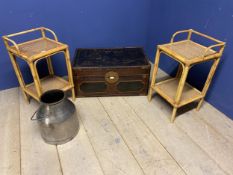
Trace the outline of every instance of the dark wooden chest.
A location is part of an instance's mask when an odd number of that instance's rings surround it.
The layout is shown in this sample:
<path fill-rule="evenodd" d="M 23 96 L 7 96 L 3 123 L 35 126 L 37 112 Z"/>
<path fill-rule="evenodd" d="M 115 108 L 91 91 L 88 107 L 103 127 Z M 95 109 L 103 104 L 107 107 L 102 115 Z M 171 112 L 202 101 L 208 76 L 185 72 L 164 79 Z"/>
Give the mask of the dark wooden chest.
<path fill-rule="evenodd" d="M 141 95 L 146 95 L 148 90 L 149 79 L 150 69 L 150 64 L 147 59 L 142 48 L 119 48 L 115 49 L 77 49 L 75 55 L 73 66 L 73 76 L 75 87 L 76 95 L 77 97 L 94 96 L 110 96 Z"/>

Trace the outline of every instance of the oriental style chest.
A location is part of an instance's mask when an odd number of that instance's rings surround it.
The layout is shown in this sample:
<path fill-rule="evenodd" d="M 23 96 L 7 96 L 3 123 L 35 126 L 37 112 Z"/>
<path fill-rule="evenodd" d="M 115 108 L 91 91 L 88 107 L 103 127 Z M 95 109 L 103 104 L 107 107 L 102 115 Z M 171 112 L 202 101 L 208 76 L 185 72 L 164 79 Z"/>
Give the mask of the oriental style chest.
<path fill-rule="evenodd" d="M 147 59 L 142 48 L 115 48 L 113 49 L 77 49 L 75 54 L 73 66 L 73 76 L 75 87 L 75 93 L 77 97 L 94 96 L 114 96 L 137 95 L 147 95 L 149 79 L 150 75 L 150 64 Z"/>

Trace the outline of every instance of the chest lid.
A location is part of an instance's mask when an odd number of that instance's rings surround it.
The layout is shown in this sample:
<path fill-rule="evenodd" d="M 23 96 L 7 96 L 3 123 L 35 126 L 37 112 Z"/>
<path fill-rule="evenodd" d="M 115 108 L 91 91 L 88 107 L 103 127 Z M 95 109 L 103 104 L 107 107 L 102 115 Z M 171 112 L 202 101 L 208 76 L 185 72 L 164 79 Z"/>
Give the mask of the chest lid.
<path fill-rule="evenodd" d="M 104 49 L 76 49 L 76 53 L 75 54 L 73 68 L 82 68 L 80 67 L 90 68 L 99 67 L 97 68 L 106 67 L 121 67 L 140 66 L 144 66 L 149 64 L 149 63 L 146 57 L 142 48 L 138 47 L 134 47 L 132 48 L 124 48 Z"/>

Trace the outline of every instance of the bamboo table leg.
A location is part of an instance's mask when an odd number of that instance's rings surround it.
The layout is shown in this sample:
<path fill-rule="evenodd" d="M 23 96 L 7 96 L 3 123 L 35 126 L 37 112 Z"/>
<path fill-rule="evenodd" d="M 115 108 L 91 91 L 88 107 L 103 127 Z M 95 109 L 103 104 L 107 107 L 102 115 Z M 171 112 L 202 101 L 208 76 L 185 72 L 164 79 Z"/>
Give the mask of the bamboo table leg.
<path fill-rule="evenodd" d="M 155 83 L 157 75 L 159 63 L 160 57 L 161 52 L 160 49 L 157 49 L 156 55 L 155 57 L 155 61 L 153 70 L 151 83 L 148 95 L 148 101 L 151 101 L 152 96 L 153 92 L 153 88 L 155 85 Z"/>
<path fill-rule="evenodd" d="M 179 105 L 182 93 L 187 77 L 190 67 L 188 66 L 183 66 L 183 69 L 181 77 L 179 83 L 176 94 L 174 108 L 173 106 L 173 110 L 171 118 L 171 122 L 173 123 L 175 119 L 178 105 Z"/>
<path fill-rule="evenodd" d="M 73 80 L 72 71 L 70 60 L 70 57 L 68 47 L 66 50 L 65 48 L 64 54 L 65 52 L 65 56 L 67 68 L 69 83 L 70 83 L 72 87 L 71 91 L 72 89 L 72 98 L 74 102 L 75 100 L 75 93 Z"/>
<path fill-rule="evenodd" d="M 22 74 L 16 60 L 16 58 L 12 53 L 8 52 L 9 55 L 14 69 L 20 85 L 21 89 L 25 99 L 26 99 L 27 102 L 29 102 L 29 98 L 27 94 L 25 92 L 25 83 L 23 79 Z"/>
<path fill-rule="evenodd" d="M 49 73 L 49 75 L 54 75 L 54 72 L 52 64 L 51 57 L 47 57 L 46 59 L 48 67 Z"/>
<path fill-rule="evenodd" d="M 202 91 L 201 93 L 202 93 L 203 98 L 200 100 L 196 109 L 198 111 L 202 105 L 203 102 L 209 87 L 214 74 L 219 63 L 220 59 L 221 58 L 216 58 L 218 59 L 215 59 L 213 64 L 211 68 L 206 81 Z"/>
<path fill-rule="evenodd" d="M 181 63 L 180 65 L 179 63 L 178 68 L 176 75 L 176 78 L 180 78 L 180 77 L 182 73 L 182 68 L 183 70 Z"/>
<path fill-rule="evenodd" d="M 35 63 L 31 62 L 29 63 L 28 63 L 32 74 L 35 85 L 35 86 L 37 93 L 38 97 L 34 96 L 34 98 L 38 99 L 39 96 L 39 99 L 42 93 L 42 90 L 39 77 L 36 66 L 36 61 Z"/>
<path fill-rule="evenodd" d="M 170 122 L 171 121 L 173 124 L 176 116 L 177 111 L 177 107 L 173 107 L 173 109 L 171 118 Z"/>

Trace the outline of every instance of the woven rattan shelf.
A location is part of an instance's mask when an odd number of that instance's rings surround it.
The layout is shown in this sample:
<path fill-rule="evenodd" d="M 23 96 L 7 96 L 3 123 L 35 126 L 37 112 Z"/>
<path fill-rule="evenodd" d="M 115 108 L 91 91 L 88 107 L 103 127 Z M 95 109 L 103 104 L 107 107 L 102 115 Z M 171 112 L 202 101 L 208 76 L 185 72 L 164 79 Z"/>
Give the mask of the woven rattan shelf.
<path fill-rule="evenodd" d="M 58 42 L 56 34 L 52 30 L 42 27 L 33 29 L 13 34 L 5 36 L 2 36 L 7 49 L 13 66 L 20 84 L 20 86 L 26 99 L 29 100 L 29 96 L 30 96 L 39 101 L 40 97 L 42 93 L 48 90 L 55 89 L 60 89 L 65 91 L 72 90 L 72 96 L 74 100 L 75 98 L 74 89 L 70 59 L 68 47 L 67 45 L 62 43 Z M 65 57 L 67 70 L 68 74 L 68 82 L 60 77 L 54 75 L 53 67 L 52 65 L 51 56 L 58 53 L 63 53 Z M 27 62 L 30 68 L 33 77 L 34 83 L 26 85 L 24 81 L 16 59 L 17 56 Z M 14 37 L 30 33 L 38 31 L 41 33 L 41 37 L 36 39 L 25 42 L 19 43 L 18 44 L 11 38 Z M 36 66 L 38 61 L 43 60 L 41 59 L 46 59 L 48 65 L 49 75 L 48 77 L 41 79 L 39 77 Z M 53 35 L 54 39 L 51 39 L 45 36 L 47 31 Z"/>
<path fill-rule="evenodd" d="M 170 104 L 174 104 L 175 102 L 175 100 L 177 88 L 179 84 L 179 79 L 177 78 L 173 78 L 166 80 L 155 84 L 155 85 L 153 88 L 156 92 L 166 99 Z M 180 102 L 177 107 L 180 107 L 189 103 L 197 100 L 202 98 L 201 92 L 187 83 L 185 83 L 182 95 L 180 101 Z"/>
<path fill-rule="evenodd" d="M 155 91 L 159 94 L 173 106 L 173 111 L 171 119 L 171 122 L 173 122 L 176 116 L 177 108 L 187 104 L 196 101 L 200 100 L 196 109 L 199 110 L 203 102 L 213 76 L 219 63 L 221 57 L 225 46 L 225 43 L 207 35 L 198 32 L 191 29 L 185 30 L 176 32 L 173 36 L 170 43 L 158 46 L 156 55 L 152 79 L 150 89 L 148 95 L 149 102 L 151 100 L 153 92 Z M 190 85 L 186 83 L 186 79 L 189 71 L 193 65 L 205 62 L 210 60 L 214 61 L 202 91 L 199 91 Z M 161 53 L 162 53 L 170 57 L 180 63 L 176 77 L 171 79 L 156 83 L 156 79 L 160 57 Z M 214 44 L 209 46 L 205 46 L 192 40 L 191 39 L 193 35 L 198 35 L 198 36 L 214 42 Z M 177 35 L 183 33 L 187 33 L 187 39 L 175 42 L 174 43 L 174 39 Z"/>
<path fill-rule="evenodd" d="M 49 90 L 56 89 L 60 89 L 64 91 L 65 91 L 72 88 L 73 87 L 69 85 L 69 82 L 60 77 L 56 76 L 49 76 L 42 78 L 41 81 L 42 92 L 45 92 Z M 35 88 L 35 83 L 31 83 L 31 84 L 26 85 L 25 90 L 29 95 L 37 94 L 36 87 Z M 38 96 L 35 98 L 39 101 L 40 96 Z"/>
<path fill-rule="evenodd" d="M 19 44 L 18 45 L 19 51 L 20 49 L 20 54 L 22 57 L 23 58 L 32 61 L 45 56 L 49 53 L 50 54 L 52 54 L 64 49 L 67 48 L 67 45 L 57 42 L 48 38 L 41 38 L 27 42 Z M 11 46 L 9 50 L 14 53 L 17 54 L 17 49 L 15 46 Z"/>
<path fill-rule="evenodd" d="M 171 55 L 175 55 L 176 54 L 177 59 L 182 62 L 186 62 L 190 64 L 192 64 L 200 61 L 200 59 L 203 59 L 203 55 L 205 57 L 210 56 L 214 56 L 215 53 L 216 55 L 216 51 L 209 49 L 207 51 L 207 47 L 201 45 L 197 43 L 190 40 L 183 40 L 185 41 L 176 42 L 163 45 L 160 45 L 159 48 L 165 52 Z"/>

